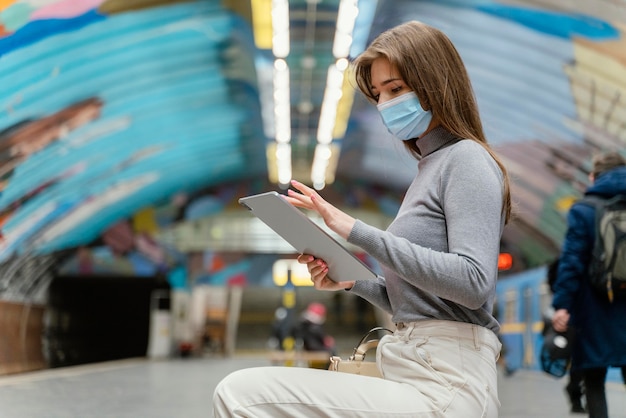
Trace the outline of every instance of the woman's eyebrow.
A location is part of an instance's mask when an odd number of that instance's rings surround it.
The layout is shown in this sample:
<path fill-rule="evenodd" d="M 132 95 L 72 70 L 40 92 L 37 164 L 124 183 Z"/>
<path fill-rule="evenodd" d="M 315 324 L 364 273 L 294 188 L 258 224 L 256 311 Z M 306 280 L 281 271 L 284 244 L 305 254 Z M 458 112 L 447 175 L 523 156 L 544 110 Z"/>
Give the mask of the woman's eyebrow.
<path fill-rule="evenodd" d="M 403 82 L 402 78 L 398 77 L 395 77 L 388 79 L 381 82 L 381 87 L 382 87 L 392 82 L 399 81 Z M 377 90 L 377 87 L 373 85 L 371 85 L 370 88 L 372 90 Z"/>
<path fill-rule="evenodd" d="M 402 79 L 398 77 L 393 77 L 395 78 L 392 78 L 385 80 L 381 82 L 381 86 L 383 86 L 392 82 L 397 81 L 402 81 Z"/>

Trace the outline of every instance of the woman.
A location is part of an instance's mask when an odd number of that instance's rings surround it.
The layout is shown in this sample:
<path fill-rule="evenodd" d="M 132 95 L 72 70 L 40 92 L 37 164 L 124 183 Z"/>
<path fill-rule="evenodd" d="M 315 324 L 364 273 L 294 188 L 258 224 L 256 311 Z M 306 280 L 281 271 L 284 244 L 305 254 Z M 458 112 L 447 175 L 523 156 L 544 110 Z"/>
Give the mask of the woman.
<path fill-rule="evenodd" d="M 287 199 L 296 206 L 316 210 L 331 229 L 378 260 L 385 274 L 376 281 L 333 282 L 324 261 L 305 254 L 299 256 L 299 262 L 306 263 L 316 289 L 349 291 L 390 312 L 398 330 L 382 338 L 377 350 L 377 363 L 385 379 L 299 368 L 258 368 L 237 371 L 225 378 L 216 388 L 214 402 L 216 416 L 292 417 L 309 416 L 415 417 L 420 416 L 497 417 L 498 407 L 496 359 L 501 348 L 496 333 L 500 328 L 492 313 L 497 275 L 497 263 L 501 233 L 511 211 L 507 172 L 486 143 L 470 82 L 461 59 L 450 40 L 439 30 L 418 22 L 409 22 L 382 33 L 354 63 L 357 83 L 361 91 L 376 104 L 389 131 L 404 143 L 411 153 L 419 159 L 417 175 L 410 186 L 395 219 L 385 232 L 353 218 L 323 200 L 315 191 L 296 181 L 291 183 L 300 193 L 290 190 Z"/>

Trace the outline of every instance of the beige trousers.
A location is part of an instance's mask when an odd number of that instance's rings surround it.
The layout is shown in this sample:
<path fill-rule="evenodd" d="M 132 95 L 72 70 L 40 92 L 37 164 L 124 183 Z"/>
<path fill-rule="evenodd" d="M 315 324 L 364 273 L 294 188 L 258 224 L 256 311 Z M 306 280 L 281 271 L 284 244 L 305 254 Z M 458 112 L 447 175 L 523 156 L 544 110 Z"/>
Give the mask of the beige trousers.
<path fill-rule="evenodd" d="M 500 404 L 498 400 L 496 361 L 500 352 L 500 343 L 494 333 L 480 326 L 452 321 L 429 320 L 399 325 L 393 335 L 387 335 L 382 338 L 376 352 L 377 362 L 385 379 L 322 370 L 292 367 L 263 367 L 244 369 L 231 373 L 218 384 L 213 400 L 215 418 L 232 417 L 335 417 L 339 418 L 352 417 L 473 417 L 497 417 Z"/>

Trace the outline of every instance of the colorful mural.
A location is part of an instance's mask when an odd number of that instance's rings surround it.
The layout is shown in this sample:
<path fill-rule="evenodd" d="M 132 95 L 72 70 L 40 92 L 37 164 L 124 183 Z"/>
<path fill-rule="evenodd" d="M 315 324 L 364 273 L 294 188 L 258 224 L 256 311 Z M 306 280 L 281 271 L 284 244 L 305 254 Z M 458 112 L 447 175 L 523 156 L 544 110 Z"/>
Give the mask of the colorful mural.
<path fill-rule="evenodd" d="M 167 1 L 37 0 L 0 2 L 0 136 L 2 237 L 0 241 L 0 262 L 20 254 L 43 254 L 89 244 L 116 223 L 149 206 L 165 204 L 177 193 L 189 193 L 220 183 L 252 177 L 265 172 L 264 147 L 266 142 L 261 129 L 259 100 L 254 77 L 254 49 L 249 24 L 222 7 L 219 1 Z"/>
<path fill-rule="evenodd" d="M 12 271 L 22 264 L 15 259 L 70 252 L 63 267 L 65 272 L 149 275 L 169 271 L 172 283 L 182 287 L 180 277 L 211 283 L 271 284 L 271 264 L 265 256 L 224 255 L 206 248 L 187 253 L 158 239 L 159 232 L 235 209 L 238 196 L 273 188 L 266 180 L 266 145 L 256 73 L 258 55 L 249 21 L 223 6 L 229 2 L 214 0 L 0 0 L 0 268 Z M 417 19 L 443 29 L 458 47 L 472 79 L 488 138 L 504 158 L 512 176 L 517 220 L 505 233 L 505 241 L 533 267 L 551 259 L 560 246 L 565 227 L 565 212 L 585 187 L 590 155 L 601 148 L 626 149 L 626 65 L 625 24 L 603 16 L 541 9 L 532 5 L 512 6 L 488 0 L 379 0 L 369 37 L 404 20 Z M 404 189 L 415 174 L 416 165 L 389 136 L 374 107 L 357 95 L 342 146 L 336 183 L 323 194 L 339 204 L 393 216 Z M 194 270 L 190 260 L 200 254 L 202 259 L 223 260 Z M 323 0 L 326 8 L 338 1 Z"/>

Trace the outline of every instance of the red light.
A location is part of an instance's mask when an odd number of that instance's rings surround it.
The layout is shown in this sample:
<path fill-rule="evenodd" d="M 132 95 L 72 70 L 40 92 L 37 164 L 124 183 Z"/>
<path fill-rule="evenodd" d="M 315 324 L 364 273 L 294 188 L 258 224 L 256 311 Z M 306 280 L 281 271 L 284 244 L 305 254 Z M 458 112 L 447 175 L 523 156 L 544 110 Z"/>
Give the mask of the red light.
<path fill-rule="evenodd" d="M 498 270 L 502 271 L 503 270 L 508 270 L 512 268 L 513 260 L 513 256 L 509 253 L 500 253 L 498 259 Z"/>

